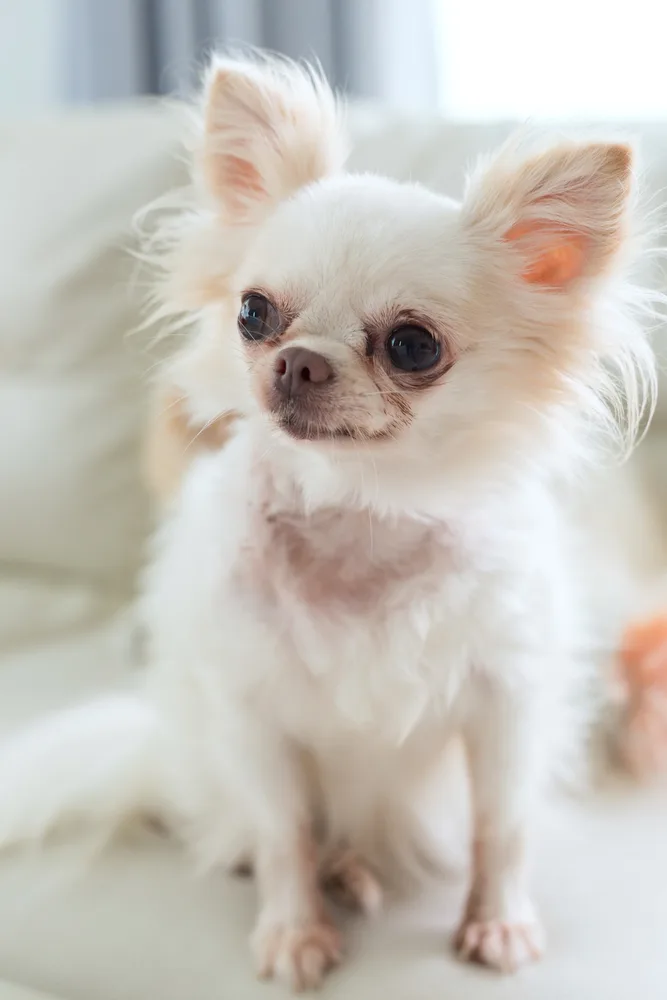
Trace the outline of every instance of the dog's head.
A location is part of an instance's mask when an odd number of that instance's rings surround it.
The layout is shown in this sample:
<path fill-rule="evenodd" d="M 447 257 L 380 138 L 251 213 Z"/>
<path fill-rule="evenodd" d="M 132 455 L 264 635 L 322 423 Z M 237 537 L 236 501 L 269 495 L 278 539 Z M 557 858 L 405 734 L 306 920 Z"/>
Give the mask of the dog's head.
<path fill-rule="evenodd" d="M 220 409 L 239 404 L 238 386 L 248 395 L 242 407 L 253 409 L 280 438 L 298 448 L 330 454 L 340 463 L 347 452 L 413 473 L 416 467 L 444 473 L 530 459 L 575 434 L 575 427 L 607 411 L 598 400 L 615 382 L 610 363 L 638 396 L 636 372 L 650 369 L 650 358 L 641 333 L 618 302 L 608 309 L 609 291 L 622 287 L 615 275 L 628 239 L 633 156 L 624 143 L 560 142 L 528 155 L 512 143 L 474 171 L 461 205 L 416 185 L 342 172 L 345 155 L 334 98 L 316 74 L 289 63 L 214 61 L 207 83 L 198 176 L 206 199 L 206 255 L 193 258 L 217 277 L 207 279 L 201 334 L 192 354 L 190 392 L 200 387 Z M 242 371 L 231 388 L 229 374 L 239 360 Z M 640 405 L 631 397 L 632 419 Z"/>

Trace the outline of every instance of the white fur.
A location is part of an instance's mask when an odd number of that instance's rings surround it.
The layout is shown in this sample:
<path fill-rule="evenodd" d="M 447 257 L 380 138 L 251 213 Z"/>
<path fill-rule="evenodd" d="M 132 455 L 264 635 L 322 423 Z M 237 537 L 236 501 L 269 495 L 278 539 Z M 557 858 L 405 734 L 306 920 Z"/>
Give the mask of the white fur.
<path fill-rule="evenodd" d="M 0 838 L 5 844 L 44 835 L 61 819 L 85 817 L 110 827 L 139 810 L 161 809 L 205 865 L 251 854 L 259 880 L 260 912 L 255 942 L 260 970 L 313 986 L 336 957 L 336 937 L 324 916 L 309 841 L 313 822 L 331 848 L 348 844 L 375 865 L 416 866 L 425 842 L 418 815 L 422 796 L 435 792 L 447 741 L 461 735 L 469 755 L 475 830 L 473 885 L 457 944 L 462 952 L 504 969 L 533 957 L 541 945 L 525 882 L 526 844 L 544 786 L 576 741 L 573 707 L 585 672 L 580 652 L 586 645 L 566 495 L 610 420 L 604 400 L 619 389 L 608 369 L 620 371 L 636 423 L 641 407 L 641 379 L 651 382 L 650 353 L 627 307 L 624 280 L 617 267 L 629 233 L 629 185 L 620 154 L 601 144 L 564 144 L 537 157 L 508 147 L 475 179 L 462 207 L 416 186 L 338 174 L 340 148 L 333 104 L 323 85 L 287 63 L 275 69 L 226 63 L 211 72 L 201 168 L 208 202 L 176 223 L 164 312 L 197 309 L 197 336 L 168 368 L 200 422 L 234 408 L 244 416 L 230 445 L 193 460 L 173 509 L 157 534 L 144 588 L 143 614 L 151 635 L 147 682 L 135 700 L 82 709 L 19 736 L 0 758 L 0 799 Z M 324 353 L 338 373 L 332 410 L 360 432 L 356 442 L 294 441 L 277 427 L 263 394 L 278 347 L 246 354 L 234 325 L 242 291 L 257 288 L 288 297 L 294 312 L 290 341 Z M 389 404 L 364 367 L 365 323 L 409 312 L 427 316 L 454 360 L 451 370 L 429 389 L 408 392 L 413 418 L 384 441 L 371 438 L 388 425 Z M 572 283 L 548 288 L 526 281 L 522 270 L 554 235 L 548 226 L 532 241 L 511 228 L 538 219 L 555 226 L 566 243 L 575 230 L 586 250 Z M 299 155 L 306 142 L 314 175 L 304 177 Z M 229 149 L 248 164 L 225 162 Z"/>

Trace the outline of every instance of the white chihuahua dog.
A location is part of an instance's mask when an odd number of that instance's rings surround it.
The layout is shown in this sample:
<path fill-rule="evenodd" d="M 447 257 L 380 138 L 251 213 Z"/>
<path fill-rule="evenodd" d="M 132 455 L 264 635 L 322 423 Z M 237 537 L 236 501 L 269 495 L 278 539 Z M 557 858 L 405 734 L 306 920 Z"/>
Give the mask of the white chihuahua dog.
<path fill-rule="evenodd" d="M 339 937 L 322 900 L 323 870 L 366 910 L 378 904 L 381 863 L 411 867 L 425 850 L 417 803 L 434 782 L 448 741 L 461 737 L 469 766 L 473 828 L 471 888 L 455 943 L 460 954 L 505 971 L 539 956 L 543 935 L 526 886 L 527 853 L 539 797 L 577 735 L 572 705 L 584 671 L 582 627 L 566 483 L 599 451 L 600 432 L 639 423 L 645 387 L 652 385 L 652 361 L 622 270 L 631 234 L 632 156 L 622 143 L 560 142 L 531 153 L 509 144 L 473 174 L 461 205 L 416 185 L 344 173 L 345 148 L 334 98 L 317 74 L 284 61 L 215 59 L 208 74 L 195 174 L 196 205 L 170 226 L 162 314 L 185 312 L 196 320 L 192 340 L 167 369 L 195 420 L 207 425 L 231 410 L 239 415 L 229 441 L 196 454 L 155 540 L 142 606 L 150 638 L 149 668 L 139 691 L 73 709 L 9 739 L 0 755 L 0 843 L 40 838 L 65 821 L 82 820 L 109 831 L 134 814 L 159 813 L 208 864 L 250 860 L 258 882 L 259 914 L 252 941 L 260 973 L 309 989 L 339 960 Z"/>

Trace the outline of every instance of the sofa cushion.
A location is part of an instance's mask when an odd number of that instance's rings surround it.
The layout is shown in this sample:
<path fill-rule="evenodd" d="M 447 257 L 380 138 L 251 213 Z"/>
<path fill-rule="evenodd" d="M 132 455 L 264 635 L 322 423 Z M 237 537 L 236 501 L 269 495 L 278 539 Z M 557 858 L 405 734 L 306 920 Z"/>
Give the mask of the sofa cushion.
<path fill-rule="evenodd" d="M 7 125 L 0 128 L 0 216 L 4 222 L 0 252 L 0 427 L 0 467 L 2 471 L 2 517 L 0 521 L 0 561 L 3 567 L 24 574 L 34 568 L 115 588 L 126 587 L 134 573 L 146 522 L 145 502 L 137 481 L 137 450 L 142 421 L 141 378 L 148 363 L 127 341 L 127 335 L 139 322 L 143 288 L 132 280 L 136 267 L 128 252 L 132 245 L 132 218 L 137 209 L 183 179 L 174 108 L 149 102 L 128 108 L 78 112 L 44 122 Z"/>

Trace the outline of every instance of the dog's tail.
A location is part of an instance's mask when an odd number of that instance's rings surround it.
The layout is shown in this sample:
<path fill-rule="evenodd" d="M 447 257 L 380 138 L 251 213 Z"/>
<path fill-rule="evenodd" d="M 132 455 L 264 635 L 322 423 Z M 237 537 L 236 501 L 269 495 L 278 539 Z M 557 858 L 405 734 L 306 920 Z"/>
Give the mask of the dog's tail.
<path fill-rule="evenodd" d="M 160 788 L 159 757 L 159 717 L 152 705 L 138 696 L 115 695 L 49 716 L 0 742 L 0 849 L 40 841 L 63 825 L 73 823 L 91 826 L 103 837 L 109 836 L 122 824 L 133 817 L 159 809 Z"/>

